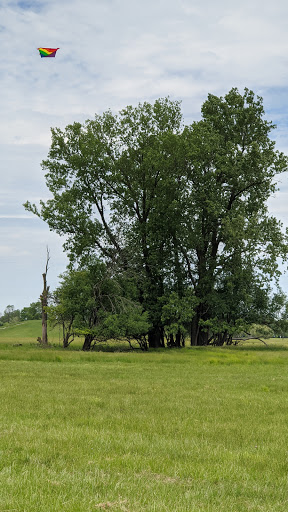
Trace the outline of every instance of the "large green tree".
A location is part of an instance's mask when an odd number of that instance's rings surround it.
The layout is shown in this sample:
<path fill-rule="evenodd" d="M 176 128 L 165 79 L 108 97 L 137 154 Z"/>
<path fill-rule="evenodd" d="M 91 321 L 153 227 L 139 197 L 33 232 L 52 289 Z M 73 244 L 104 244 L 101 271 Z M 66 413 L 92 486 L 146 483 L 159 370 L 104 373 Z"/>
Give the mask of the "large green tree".
<path fill-rule="evenodd" d="M 161 305 L 157 302 L 164 292 L 164 269 L 170 252 L 168 236 L 169 216 L 178 193 L 177 179 L 181 174 L 177 163 L 182 118 L 179 103 L 166 100 L 156 100 L 153 105 L 146 103 L 135 108 L 128 107 L 115 116 L 109 111 L 82 125 L 78 123 L 67 126 L 65 130 L 52 129 L 52 143 L 48 158 L 42 165 L 46 173 L 46 183 L 53 197 L 45 203 L 41 200 L 40 209 L 26 202 L 26 208 L 38 215 L 49 224 L 49 228 L 67 236 L 65 246 L 72 261 L 82 260 L 96 253 L 121 271 L 129 272 L 137 282 L 138 298 L 149 317 L 150 328 L 148 333 L 150 346 L 164 345 L 163 327 L 161 321 Z"/>
<path fill-rule="evenodd" d="M 247 289 L 238 283 L 248 283 L 252 272 L 255 285 L 277 277 L 277 257 L 285 257 L 287 240 L 282 232 L 280 223 L 268 214 L 267 199 L 276 190 L 275 177 L 287 169 L 287 157 L 275 150 L 275 143 L 268 137 L 274 126 L 266 120 L 262 100 L 246 89 L 243 95 L 233 88 L 224 98 L 210 95 L 202 108 L 202 119 L 184 128 L 180 103 L 165 99 L 126 108 L 116 116 L 109 111 L 82 125 L 76 122 L 62 130 L 52 128 L 52 142 L 48 157 L 42 164 L 52 198 L 36 207 L 27 202 L 25 207 L 46 221 L 51 229 L 66 236 L 65 248 L 74 262 L 89 258 L 96 253 L 119 273 L 129 277 L 137 289 L 137 299 L 147 313 L 150 326 L 148 336 L 150 347 L 164 346 L 164 330 L 169 326 L 169 340 L 173 342 L 183 337 L 184 324 L 190 319 L 191 344 L 206 344 L 209 340 L 208 324 L 211 319 L 218 318 L 221 331 L 224 317 L 226 322 L 234 322 L 241 313 L 241 305 L 247 294 Z M 176 312 L 187 296 L 192 297 L 190 314 L 181 315 Z M 241 301 L 236 291 L 238 287 L 242 294 Z"/>
<path fill-rule="evenodd" d="M 246 89 L 242 96 L 237 89 L 233 89 L 223 98 L 210 95 L 202 108 L 202 119 L 185 128 L 183 133 L 186 151 L 188 184 L 185 192 L 182 211 L 185 215 L 182 241 L 182 254 L 186 264 L 186 269 L 199 302 L 193 321 L 191 337 L 193 344 L 207 344 L 209 333 L 200 326 L 213 315 L 214 304 L 219 302 L 218 290 L 223 296 L 223 287 L 230 290 L 242 284 L 242 300 L 252 284 L 251 279 L 259 284 L 278 276 L 278 257 L 286 258 L 287 249 L 287 237 L 283 234 L 280 222 L 268 213 L 267 200 L 276 190 L 275 176 L 287 170 L 287 157 L 275 150 L 275 142 L 268 136 L 275 126 L 266 120 L 262 99 L 255 96 L 253 92 Z M 231 310 L 235 305 L 232 300 L 229 306 Z M 234 298 L 237 304 L 237 293 Z M 229 303 L 226 299 L 226 309 Z"/>

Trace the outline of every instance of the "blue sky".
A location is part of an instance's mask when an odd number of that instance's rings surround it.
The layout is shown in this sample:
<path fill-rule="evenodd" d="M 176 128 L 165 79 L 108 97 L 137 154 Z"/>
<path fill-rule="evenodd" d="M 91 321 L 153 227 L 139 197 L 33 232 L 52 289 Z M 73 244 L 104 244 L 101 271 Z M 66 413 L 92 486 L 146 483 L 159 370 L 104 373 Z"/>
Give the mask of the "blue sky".
<path fill-rule="evenodd" d="M 0 8 L 0 37 L 1 49 L 0 72 L 0 113 L 0 313 L 10 303 L 19 309 L 38 299 L 42 286 L 42 273 L 45 267 L 46 245 L 50 248 L 51 259 L 48 280 L 52 289 L 57 285 L 59 274 L 65 270 L 67 259 L 62 250 L 63 241 L 40 220 L 25 211 L 22 205 L 26 200 L 33 202 L 49 197 L 40 163 L 47 155 L 50 143 L 50 127 L 63 127 L 75 121 L 83 121 L 110 108 L 116 111 L 128 105 L 169 95 L 173 99 L 181 99 L 184 118 L 187 124 L 200 118 L 201 105 L 209 93 L 224 95 L 231 87 L 250 88 L 263 97 L 267 118 L 277 124 L 274 136 L 278 148 L 288 154 L 288 38 L 287 33 L 288 3 L 283 1 L 252 0 L 240 2 L 203 0 L 145 0 L 84 0 L 16 1 L 2 0 Z M 288 226 L 288 176 L 282 175 L 279 182 L 280 190 L 269 202 L 270 211 Z M 56 59 L 41 59 L 36 50 L 40 47 L 60 47 Z M 288 280 L 283 279 L 283 287 L 288 293 Z"/>

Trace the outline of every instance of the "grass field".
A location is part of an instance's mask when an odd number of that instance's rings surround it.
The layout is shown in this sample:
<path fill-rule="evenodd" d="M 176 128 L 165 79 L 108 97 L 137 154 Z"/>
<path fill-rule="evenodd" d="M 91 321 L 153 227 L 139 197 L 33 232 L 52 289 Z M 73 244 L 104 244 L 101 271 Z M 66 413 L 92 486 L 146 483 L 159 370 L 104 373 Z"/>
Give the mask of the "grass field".
<path fill-rule="evenodd" d="M 287 340 L 272 340 L 267 348 L 260 344 L 228 348 L 194 348 L 149 352 L 101 352 L 84 353 L 71 347 L 67 352 L 56 346 L 45 350 L 37 346 L 35 340 L 39 334 L 39 323 L 27 323 L 0 331 L 1 418 L 0 431 L 0 511 L 36 512 L 84 512 L 107 510 L 114 512 L 220 512 L 249 511 L 282 512 L 288 510 L 288 345 Z M 60 344 L 56 331 L 54 344 Z"/>

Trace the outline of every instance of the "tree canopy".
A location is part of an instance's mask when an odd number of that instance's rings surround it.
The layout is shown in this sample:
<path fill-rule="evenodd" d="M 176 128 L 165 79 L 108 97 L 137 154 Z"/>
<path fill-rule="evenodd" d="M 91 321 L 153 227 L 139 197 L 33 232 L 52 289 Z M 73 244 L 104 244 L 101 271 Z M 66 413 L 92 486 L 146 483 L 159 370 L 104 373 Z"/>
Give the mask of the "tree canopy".
<path fill-rule="evenodd" d="M 95 259 L 87 265 L 77 270 L 69 270 L 62 274 L 60 284 L 52 296 L 52 302 L 48 309 L 51 325 L 61 325 L 63 334 L 63 347 L 67 348 L 76 336 L 84 336 L 83 350 L 90 350 L 93 343 L 106 341 L 112 338 L 124 338 L 129 342 L 132 338 L 137 340 L 141 348 L 146 348 L 147 343 L 145 338 L 148 328 L 147 316 L 143 312 L 141 306 L 133 300 L 133 292 L 128 294 L 120 279 L 115 277 L 104 263 Z"/>
<path fill-rule="evenodd" d="M 270 281 L 279 277 L 279 258 L 286 259 L 287 239 L 280 222 L 268 213 L 267 200 L 276 191 L 276 176 L 287 170 L 287 157 L 276 149 L 269 133 L 276 127 L 266 119 L 262 99 L 246 88 L 243 94 L 234 88 L 221 98 L 210 94 L 202 107 L 202 119 L 184 127 L 180 102 L 167 98 L 128 107 L 115 114 L 108 110 L 83 124 L 73 123 L 64 129 L 52 128 L 52 142 L 48 157 L 41 165 L 46 173 L 46 183 L 52 197 L 38 206 L 26 202 L 25 207 L 47 222 L 51 230 L 66 236 L 65 248 L 73 265 L 82 265 L 97 255 L 117 277 L 132 282 L 135 290 L 133 299 L 147 315 L 149 347 L 164 346 L 164 334 L 168 333 L 169 343 L 180 345 L 183 333 L 189 331 L 192 345 L 206 344 L 212 340 L 227 341 L 239 323 L 246 323 L 261 290 L 268 297 Z"/>

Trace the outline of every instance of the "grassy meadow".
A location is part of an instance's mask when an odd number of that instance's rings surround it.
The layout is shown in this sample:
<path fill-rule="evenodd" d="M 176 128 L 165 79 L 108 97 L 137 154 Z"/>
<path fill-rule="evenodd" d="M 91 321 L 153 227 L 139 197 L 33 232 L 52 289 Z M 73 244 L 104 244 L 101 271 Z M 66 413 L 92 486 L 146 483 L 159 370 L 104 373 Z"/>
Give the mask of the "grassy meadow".
<path fill-rule="evenodd" d="M 51 347 L 43 349 L 34 341 L 41 333 L 40 322 L 34 321 L 0 330 L 0 396 L 0 512 L 87 512 L 108 510 L 112 512 L 243 512 L 249 511 L 282 512 L 288 509 L 288 340 L 271 340 L 266 347 L 258 342 L 227 348 L 190 348 L 150 352 L 100 351 L 85 354 L 79 350 L 80 344 L 65 351 L 60 346 L 58 329 L 50 332 Z"/>

